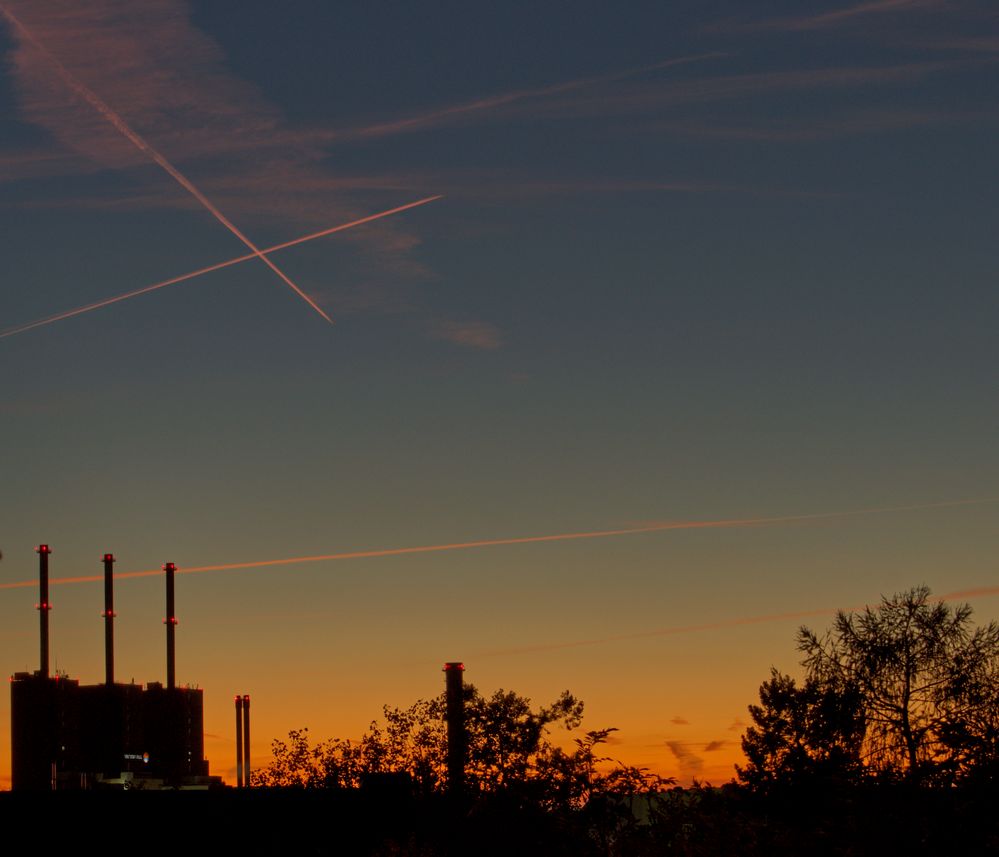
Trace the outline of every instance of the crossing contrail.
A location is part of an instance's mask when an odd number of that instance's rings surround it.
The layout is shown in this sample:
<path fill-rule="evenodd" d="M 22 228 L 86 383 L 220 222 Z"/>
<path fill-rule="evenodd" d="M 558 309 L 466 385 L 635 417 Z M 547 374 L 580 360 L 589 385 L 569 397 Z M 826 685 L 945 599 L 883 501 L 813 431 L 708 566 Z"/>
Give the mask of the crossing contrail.
<path fill-rule="evenodd" d="M 215 271 L 257 258 L 257 254 L 249 253 L 137 289 L 34 321 L 0 331 L 0 339 L 21 333 L 95 310 Z M 260 254 L 267 255 L 300 244 L 368 223 L 442 198 L 442 195 L 435 195 L 310 234 L 260 250 Z"/>
<path fill-rule="evenodd" d="M 65 66 L 38 41 L 10 11 L 0 4 L 0 12 L 19 33 L 47 59 L 67 86 L 94 109 L 131 143 L 165 171 L 249 249 L 254 257 L 258 258 L 266 265 L 309 305 L 328 322 L 333 323 L 328 314 L 284 273 L 183 174 L 164 156 L 126 123 L 124 119 L 87 86 L 71 74 Z"/>
<path fill-rule="evenodd" d="M 785 516 L 693 521 L 672 521 L 623 528 L 554 534 L 490 539 L 464 542 L 356 551 L 176 568 L 176 574 L 188 574 L 273 567 L 312 563 L 398 556 L 504 546 L 604 538 L 678 530 L 753 527 L 901 512 L 997 503 L 999 498 L 989 498 L 842 511 Z M 104 581 L 104 575 L 85 575 L 49 579 L 51 585 L 86 583 Z M 163 574 L 159 568 L 116 573 L 115 580 L 157 576 Z M 37 585 L 36 580 L 0 583 L 0 590 L 31 587 Z"/>

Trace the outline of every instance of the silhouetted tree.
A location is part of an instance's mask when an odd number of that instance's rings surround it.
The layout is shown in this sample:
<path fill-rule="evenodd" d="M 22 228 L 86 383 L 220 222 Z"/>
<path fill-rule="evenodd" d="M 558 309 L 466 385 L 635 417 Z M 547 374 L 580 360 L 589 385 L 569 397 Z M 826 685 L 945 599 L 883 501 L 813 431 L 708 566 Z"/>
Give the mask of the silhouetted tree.
<path fill-rule="evenodd" d="M 821 636 L 803 626 L 797 637 L 807 677 L 801 686 L 775 671 L 760 689 L 761 705 L 749 708 L 755 724 L 742 739 L 749 765 L 739 772 L 741 780 L 753 785 L 793 780 L 804 773 L 833 772 L 842 776 L 864 772 L 912 783 L 950 783 L 986 767 L 995 769 L 999 737 L 999 624 L 972 627 L 970 605 L 953 607 L 931 600 L 929 588 L 917 587 L 859 612 L 838 612 L 831 629 Z"/>
<path fill-rule="evenodd" d="M 952 780 L 971 757 L 983 762 L 981 751 L 994 752 L 994 732 L 999 669 L 999 626 L 994 622 L 975 628 L 971 622 L 972 608 L 967 604 L 954 607 L 930 600 L 930 591 L 925 585 L 883 600 L 877 608 L 855 613 L 838 613 L 832 629 L 821 638 L 804 627 L 799 634 L 798 648 L 806 655 L 803 663 L 810 676 L 830 687 L 855 686 L 863 700 L 866 728 L 863 750 L 864 762 L 873 770 L 917 782 Z"/>
<path fill-rule="evenodd" d="M 358 743 L 340 739 L 333 739 L 313 745 L 310 741 L 307 728 L 289 731 L 288 741 L 272 740 L 272 759 L 269 765 L 252 773 L 253 784 L 260 786 L 290 788 L 321 788 L 356 787 L 364 775 L 377 767 L 372 758 L 372 748 L 363 741 Z"/>
<path fill-rule="evenodd" d="M 613 795 L 620 807 L 625 799 L 673 783 L 643 769 L 618 764 L 607 769 L 610 759 L 597 755 L 596 748 L 606 742 L 613 729 L 591 731 L 575 741 L 575 750 L 564 750 L 551 740 L 550 731 L 556 724 L 569 731 L 581 725 L 584 704 L 566 691 L 549 705 L 534 709 L 527 698 L 500 689 L 489 697 L 482 696 L 472 684 L 464 686 L 467 739 L 466 783 L 471 794 L 499 795 L 545 809 L 578 808 L 588 803 L 594 794 Z M 384 707 L 383 722 L 374 721 L 358 741 L 335 739 L 311 745 L 306 729 L 291 731 L 287 741 L 274 740 L 271 763 L 253 774 L 258 785 L 309 788 L 357 787 L 371 774 L 407 774 L 418 794 L 442 792 L 446 782 L 446 755 L 445 696 L 429 700 L 419 700 L 407 709 Z"/>
<path fill-rule="evenodd" d="M 810 677 L 799 687 L 793 678 L 771 669 L 771 678 L 759 687 L 760 704 L 748 706 L 754 725 L 748 728 L 742 739 L 742 747 L 747 760 L 746 767 L 736 767 L 740 780 L 759 789 L 778 783 L 794 785 L 821 779 L 848 779 L 860 773 L 861 746 L 865 730 L 862 698 L 855 687 L 847 685 L 841 687 L 825 685 Z"/>

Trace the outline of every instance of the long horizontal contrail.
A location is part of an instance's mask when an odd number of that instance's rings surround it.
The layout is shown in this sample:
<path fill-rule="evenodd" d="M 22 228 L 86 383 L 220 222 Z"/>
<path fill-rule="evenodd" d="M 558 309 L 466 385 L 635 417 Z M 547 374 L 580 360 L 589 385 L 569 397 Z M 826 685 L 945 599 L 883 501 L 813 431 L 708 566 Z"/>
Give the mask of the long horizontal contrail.
<path fill-rule="evenodd" d="M 257 254 L 249 253 L 122 294 L 1 331 L 0 339 L 21 333 L 95 310 L 215 271 L 257 258 Z M 368 223 L 442 198 L 442 195 L 435 195 L 310 234 L 261 250 L 262 254 L 267 255 L 300 244 Z"/>
<path fill-rule="evenodd" d="M 300 288 L 285 274 L 182 173 L 164 156 L 128 125 L 122 117 L 92 90 L 70 73 L 62 63 L 44 47 L 10 11 L 0 4 L 0 12 L 21 35 L 47 59 L 67 86 L 94 109 L 138 149 L 166 172 L 234 235 L 311 307 L 328 322 L 332 324 L 332 319 Z"/>
<path fill-rule="evenodd" d="M 177 568 L 176 574 L 188 574 L 232 570 L 240 570 L 321 562 L 385 557 L 513 545 L 593 539 L 677 530 L 752 527 L 908 511 L 998 503 L 999 498 L 965 500 L 787 516 L 695 521 L 664 522 L 625 528 L 534 536 L 493 539 L 444 544 L 358 551 Z M 49 579 L 50 584 L 72 584 L 104 581 L 102 574 Z M 115 579 L 125 579 L 157 576 L 163 574 L 159 568 L 114 574 Z M 0 590 L 36 586 L 36 580 L 0 583 Z"/>

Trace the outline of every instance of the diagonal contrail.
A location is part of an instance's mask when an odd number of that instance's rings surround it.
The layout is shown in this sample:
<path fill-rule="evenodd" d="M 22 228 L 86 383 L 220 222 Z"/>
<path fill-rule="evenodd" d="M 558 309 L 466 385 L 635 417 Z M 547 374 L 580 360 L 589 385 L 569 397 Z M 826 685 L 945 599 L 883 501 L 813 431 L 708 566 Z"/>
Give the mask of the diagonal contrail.
<path fill-rule="evenodd" d="M 187 574 L 231 570 L 240 570 L 331 561 L 387 557 L 490 547 L 592 539 L 690 529 L 738 528 L 845 518 L 869 515 L 997 503 L 999 498 L 987 498 L 900 506 L 867 508 L 855 510 L 772 517 L 665 522 L 616 529 L 483 540 L 455 543 L 333 553 L 327 554 L 177 568 L 176 574 Z M 97 582 L 105 580 L 103 574 L 71 577 L 51 578 L 48 582 L 53 585 Z M 128 579 L 162 575 L 162 569 L 150 569 L 114 574 L 115 579 Z M 37 580 L 0 583 L 0 590 L 31 587 L 37 585 Z"/>
<path fill-rule="evenodd" d="M 0 12 L 19 33 L 47 59 L 67 86 L 92 107 L 121 134 L 165 171 L 234 235 L 297 294 L 328 322 L 332 324 L 332 319 L 300 288 L 288 277 L 183 174 L 175 167 L 157 150 L 127 124 L 124 119 L 87 86 L 72 75 L 64 65 L 41 44 L 8 9 L 0 4 Z"/>
<path fill-rule="evenodd" d="M 122 294 L 108 298 L 34 321 L 0 331 L 0 339 L 21 333 L 95 310 L 215 271 L 257 258 L 257 254 L 251 253 L 208 266 Z M 310 234 L 261 250 L 260 254 L 267 255 L 300 244 L 368 223 L 442 198 L 442 195 L 435 195 Z"/>

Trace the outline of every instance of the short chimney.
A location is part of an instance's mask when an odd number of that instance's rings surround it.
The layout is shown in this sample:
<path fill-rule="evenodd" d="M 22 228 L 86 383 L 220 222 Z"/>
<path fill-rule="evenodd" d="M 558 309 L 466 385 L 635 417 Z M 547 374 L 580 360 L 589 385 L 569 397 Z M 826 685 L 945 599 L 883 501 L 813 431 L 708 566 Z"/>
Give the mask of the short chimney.
<path fill-rule="evenodd" d="M 234 699 L 235 705 L 236 731 L 236 762 L 237 788 L 243 788 L 243 697 L 237 694 Z"/>
<path fill-rule="evenodd" d="M 243 695 L 243 739 L 244 787 L 249 788 L 251 784 L 250 738 L 250 695 Z"/>
<path fill-rule="evenodd" d="M 463 689 L 463 680 L 464 664 L 459 662 L 449 662 L 444 665 L 446 692 L 447 754 L 447 768 L 448 772 L 447 791 L 454 798 L 460 797 L 464 790 L 464 776 L 466 744 Z"/>

